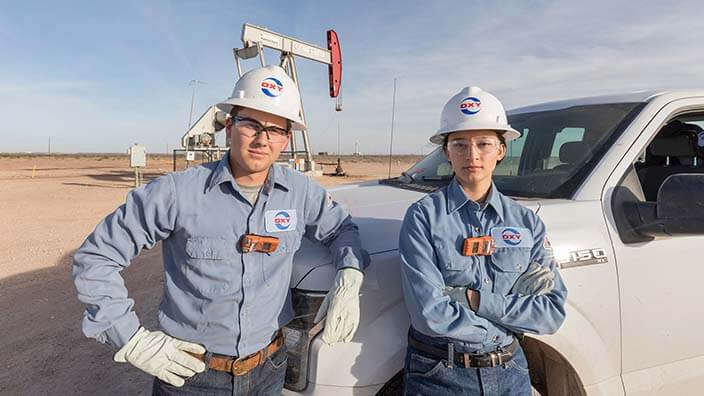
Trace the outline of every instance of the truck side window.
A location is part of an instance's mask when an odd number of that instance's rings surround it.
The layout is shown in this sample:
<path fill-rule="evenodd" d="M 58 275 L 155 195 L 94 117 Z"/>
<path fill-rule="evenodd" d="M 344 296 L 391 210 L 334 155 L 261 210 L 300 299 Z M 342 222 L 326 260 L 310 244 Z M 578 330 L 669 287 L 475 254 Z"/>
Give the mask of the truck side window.
<path fill-rule="evenodd" d="M 506 153 L 505 157 L 497 167 L 494 174 L 503 175 L 508 175 L 510 176 L 518 174 L 520 159 L 522 155 L 526 140 L 529 134 L 529 128 L 523 128 L 521 137 L 512 141 L 507 142 Z"/>
<path fill-rule="evenodd" d="M 646 201 L 656 201 L 659 187 L 668 176 L 680 173 L 704 173 L 704 113 L 682 115 L 667 122 L 658 132 L 645 151 L 644 161 L 642 155 L 634 165 L 644 193 Z"/>

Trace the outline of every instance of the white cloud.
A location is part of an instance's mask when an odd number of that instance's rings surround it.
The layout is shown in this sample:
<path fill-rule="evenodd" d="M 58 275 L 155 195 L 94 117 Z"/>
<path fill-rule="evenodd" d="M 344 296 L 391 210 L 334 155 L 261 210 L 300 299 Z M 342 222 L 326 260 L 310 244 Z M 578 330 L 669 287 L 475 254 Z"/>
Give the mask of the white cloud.
<path fill-rule="evenodd" d="M 393 77 L 399 78 L 396 111 L 396 152 L 417 152 L 427 147 L 427 137 L 437 128 L 440 111 L 446 100 L 466 85 L 478 85 L 498 96 L 509 108 L 547 100 L 647 89 L 696 88 L 704 78 L 704 57 L 700 41 L 704 34 L 704 19 L 695 17 L 704 12 L 704 2 L 680 1 L 654 3 L 623 1 L 562 2 L 537 0 L 505 2 L 405 2 L 383 8 L 377 3 L 332 6 L 321 10 L 319 2 L 293 5 L 290 21 L 272 26 L 273 30 L 322 44 L 325 28 L 332 25 L 340 34 L 343 51 L 343 113 L 335 113 L 327 93 L 327 78 L 323 66 L 306 60 L 298 63 L 314 151 L 336 151 L 338 121 L 342 125 L 343 150 L 349 152 L 358 138 L 362 152 L 388 153 Z M 243 20 L 220 20 L 184 5 L 138 6 L 145 23 L 153 22 L 150 32 L 161 38 L 166 50 L 158 56 L 167 56 L 172 61 L 168 68 L 146 58 L 149 48 L 122 49 L 139 84 L 123 81 L 133 92 L 114 94 L 106 83 L 62 78 L 19 79 L 3 78 L 0 84 L 0 135 L 11 125 L 20 140 L 37 132 L 25 125 L 39 119 L 37 104 L 41 104 L 41 116 L 53 120 L 52 128 L 68 137 L 78 150 L 121 151 L 125 143 L 139 138 L 154 146 L 164 146 L 165 141 L 176 143 L 183 132 L 190 101 L 189 78 L 205 79 L 209 84 L 199 88 L 196 116 L 210 104 L 229 94 L 235 76 L 230 48 L 239 45 L 239 25 L 247 19 L 266 26 L 268 7 L 248 9 L 223 4 L 222 14 L 235 14 Z M 229 24 L 226 29 L 218 29 L 208 44 L 191 39 L 198 26 L 212 30 L 215 22 Z M 270 53 L 266 60 L 275 61 Z"/>
<path fill-rule="evenodd" d="M 478 10 L 479 18 L 450 17 L 445 24 L 427 24 L 419 27 L 416 39 L 430 30 L 436 39 L 431 46 L 423 43 L 399 44 L 406 38 L 405 34 L 385 39 L 379 46 L 389 49 L 388 53 L 349 61 L 349 67 L 359 66 L 347 80 L 346 98 L 356 120 L 351 123 L 363 131 L 375 130 L 364 137 L 371 141 L 381 131 L 389 131 L 391 95 L 390 87 L 393 76 L 400 76 L 397 119 L 407 139 L 399 144 L 401 150 L 412 151 L 424 143 L 427 137 L 437 126 L 440 111 L 445 101 L 465 85 L 479 85 L 500 97 L 508 108 L 553 99 L 648 89 L 699 87 L 704 76 L 704 53 L 698 51 L 700 38 L 704 36 L 704 22 L 690 18 L 704 9 L 699 3 L 668 3 L 655 6 L 620 2 L 592 2 L 579 4 L 559 2 L 539 2 L 537 6 L 492 4 L 496 12 L 490 13 L 485 9 Z M 433 22 L 443 20 L 436 12 L 428 12 L 420 18 Z M 409 25 L 405 19 L 400 25 Z"/>

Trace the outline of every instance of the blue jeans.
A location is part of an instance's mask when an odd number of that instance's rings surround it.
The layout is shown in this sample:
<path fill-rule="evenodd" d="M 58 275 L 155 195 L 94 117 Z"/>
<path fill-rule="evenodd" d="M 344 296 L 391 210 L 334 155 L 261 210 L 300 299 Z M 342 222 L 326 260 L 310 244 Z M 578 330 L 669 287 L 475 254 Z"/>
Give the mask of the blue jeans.
<path fill-rule="evenodd" d="M 230 373 L 209 369 L 186 380 L 184 387 L 176 387 L 155 378 L 151 395 L 157 396 L 214 395 L 226 395 L 230 396 L 239 395 L 281 395 L 284 386 L 287 358 L 286 347 L 282 346 L 277 352 L 267 358 L 265 362 L 242 376 L 235 376 Z"/>
<path fill-rule="evenodd" d="M 484 368 L 466 368 L 461 365 L 454 364 L 452 368 L 448 367 L 446 359 L 439 359 L 431 356 L 412 347 L 408 347 L 405 362 L 404 395 L 477 395 L 492 396 L 497 395 L 516 396 L 531 395 L 531 387 L 527 361 L 520 344 L 515 351 L 512 359 L 503 365 Z"/>

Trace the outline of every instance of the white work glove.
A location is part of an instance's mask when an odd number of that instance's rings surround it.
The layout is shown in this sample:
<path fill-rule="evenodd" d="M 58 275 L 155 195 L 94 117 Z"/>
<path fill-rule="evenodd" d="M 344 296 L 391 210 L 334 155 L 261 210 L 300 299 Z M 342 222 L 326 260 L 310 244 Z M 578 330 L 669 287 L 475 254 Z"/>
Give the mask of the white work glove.
<path fill-rule="evenodd" d="M 554 280 L 555 274 L 547 267 L 534 262 L 532 262 L 526 271 L 516 281 L 511 290 L 510 294 L 535 295 L 542 295 L 550 292 L 554 287 Z"/>
<path fill-rule="evenodd" d="M 352 338 L 359 324 L 360 312 L 360 303 L 359 294 L 363 279 L 363 273 L 357 269 L 349 268 L 343 268 L 337 272 L 333 286 L 326 296 L 317 313 L 314 322 L 317 323 L 325 317 L 326 319 L 322 340 L 328 344 L 339 342 L 349 342 Z"/>
<path fill-rule="evenodd" d="M 169 336 L 160 331 L 152 332 L 140 327 L 133 337 L 114 356 L 115 362 L 128 362 L 147 373 L 156 377 L 163 381 L 175 386 L 180 387 L 184 385 L 184 380 L 198 373 L 205 371 L 206 367 L 204 362 L 186 353 L 205 354 L 205 348 L 201 345 L 179 340 Z"/>

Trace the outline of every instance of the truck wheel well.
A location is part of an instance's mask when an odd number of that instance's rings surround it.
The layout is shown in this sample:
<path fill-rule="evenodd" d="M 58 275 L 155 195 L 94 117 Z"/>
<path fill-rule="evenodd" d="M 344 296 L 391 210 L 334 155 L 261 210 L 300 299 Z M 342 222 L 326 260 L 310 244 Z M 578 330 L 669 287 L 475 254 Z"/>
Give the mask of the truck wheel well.
<path fill-rule="evenodd" d="M 547 344 L 530 337 L 525 337 L 521 342 L 525 354 L 528 362 L 530 373 L 531 383 L 541 396 L 558 396 L 567 395 L 586 396 L 583 385 L 576 371 L 568 361 L 558 352 Z"/>

